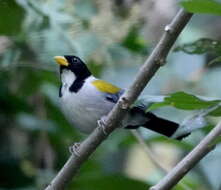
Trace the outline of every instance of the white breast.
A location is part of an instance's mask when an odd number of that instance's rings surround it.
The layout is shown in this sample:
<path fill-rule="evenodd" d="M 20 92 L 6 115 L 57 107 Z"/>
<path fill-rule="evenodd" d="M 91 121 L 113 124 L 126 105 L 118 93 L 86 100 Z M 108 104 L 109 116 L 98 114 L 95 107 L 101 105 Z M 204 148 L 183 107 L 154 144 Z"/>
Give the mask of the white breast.
<path fill-rule="evenodd" d="M 69 88 L 72 83 L 70 85 L 69 81 L 71 80 L 67 79 L 61 82 L 63 82 L 62 92 L 62 96 L 60 99 L 62 109 L 65 115 L 74 127 L 78 128 L 81 131 L 86 133 L 90 133 L 97 125 L 97 120 L 99 120 L 102 116 L 107 115 L 114 105 L 115 104 L 106 100 L 104 95 L 95 88 L 91 83 L 93 80 L 97 80 L 94 77 L 90 76 L 85 82 L 81 89 L 76 93 L 75 92 L 71 92 L 70 93 Z"/>

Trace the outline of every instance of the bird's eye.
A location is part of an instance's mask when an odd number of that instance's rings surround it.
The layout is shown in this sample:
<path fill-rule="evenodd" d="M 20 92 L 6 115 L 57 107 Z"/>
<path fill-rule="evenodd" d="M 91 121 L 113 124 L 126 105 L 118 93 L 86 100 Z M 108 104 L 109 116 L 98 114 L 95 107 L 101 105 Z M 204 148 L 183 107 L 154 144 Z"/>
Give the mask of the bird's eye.
<path fill-rule="evenodd" d="M 78 63 L 78 59 L 74 57 L 73 60 L 72 58 L 73 63 Z"/>

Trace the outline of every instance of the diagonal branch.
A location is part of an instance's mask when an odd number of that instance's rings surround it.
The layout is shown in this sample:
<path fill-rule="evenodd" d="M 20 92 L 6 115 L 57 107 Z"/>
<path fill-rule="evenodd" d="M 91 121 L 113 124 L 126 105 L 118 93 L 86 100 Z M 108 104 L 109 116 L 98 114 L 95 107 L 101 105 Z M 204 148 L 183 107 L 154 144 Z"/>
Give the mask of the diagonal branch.
<path fill-rule="evenodd" d="M 71 155 L 66 163 L 57 175 L 48 186 L 45 190 L 60 190 L 64 189 L 71 180 L 74 177 L 81 166 L 89 157 L 103 141 L 107 138 L 112 131 L 119 127 L 120 122 L 126 114 L 128 109 L 131 105 L 137 98 L 140 94 L 146 85 L 154 75 L 159 68 L 166 63 L 165 60 L 171 48 L 179 35 L 192 16 L 192 14 L 188 13 L 181 9 L 174 18 L 170 24 L 165 27 L 165 31 L 156 47 L 140 69 L 134 81 L 127 91 L 123 95 L 108 115 L 105 124 L 101 127 L 97 127 L 81 144 L 78 150 L 79 156 Z M 101 128 L 105 128 L 105 134 L 103 129 Z"/>
<path fill-rule="evenodd" d="M 216 144 L 216 140 L 221 134 L 221 120 L 212 131 L 195 147 L 189 154 L 172 169 L 159 183 L 149 189 L 152 190 L 169 190 L 179 182 L 189 170 L 191 170 L 196 164 L 212 150 L 214 149 Z"/>

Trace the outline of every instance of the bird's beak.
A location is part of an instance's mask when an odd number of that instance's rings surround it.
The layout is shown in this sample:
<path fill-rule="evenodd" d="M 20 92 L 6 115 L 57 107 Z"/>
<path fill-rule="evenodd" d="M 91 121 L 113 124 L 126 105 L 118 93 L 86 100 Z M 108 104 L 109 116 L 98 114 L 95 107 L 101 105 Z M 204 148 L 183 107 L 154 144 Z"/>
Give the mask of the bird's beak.
<path fill-rule="evenodd" d="M 63 66 L 68 66 L 69 64 L 65 57 L 63 56 L 55 56 L 54 58 L 57 63 Z"/>

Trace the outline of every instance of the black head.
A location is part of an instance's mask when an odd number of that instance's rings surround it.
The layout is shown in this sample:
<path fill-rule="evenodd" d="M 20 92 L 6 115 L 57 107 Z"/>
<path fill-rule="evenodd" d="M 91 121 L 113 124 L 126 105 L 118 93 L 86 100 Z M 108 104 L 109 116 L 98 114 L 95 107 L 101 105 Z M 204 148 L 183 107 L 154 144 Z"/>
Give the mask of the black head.
<path fill-rule="evenodd" d="M 60 72 L 61 74 L 64 69 L 72 71 L 75 74 L 76 78 L 80 79 L 84 79 L 90 76 L 91 74 L 91 73 L 88 69 L 85 63 L 78 57 L 76 56 L 67 55 L 63 56 L 55 56 L 55 60 L 59 65 L 60 63 Z"/>

